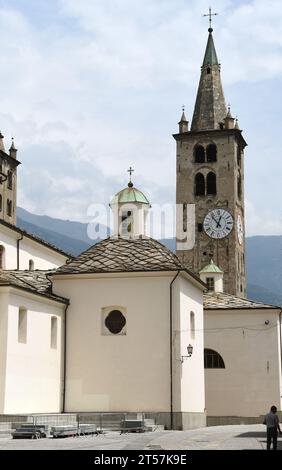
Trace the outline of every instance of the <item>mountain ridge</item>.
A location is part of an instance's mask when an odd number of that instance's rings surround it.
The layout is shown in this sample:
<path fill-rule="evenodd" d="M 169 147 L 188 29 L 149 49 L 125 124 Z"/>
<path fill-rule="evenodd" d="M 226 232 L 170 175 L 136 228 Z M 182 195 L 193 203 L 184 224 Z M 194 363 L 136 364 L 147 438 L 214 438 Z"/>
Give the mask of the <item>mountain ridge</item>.
<path fill-rule="evenodd" d="M 246 238 L 246 260 L 247 282 L 247 294 L 250 299 L 276 305 L 282 306 L 282 235 L 271 236 L 265 235 L 259 235 Z M 88 224 L 79 222 L 66 220 L 33 214 L 26 210 L 19 207 L 17 210 L 17 225 L 21 228 L 49 242 L 67 252 L 76 256 L 87 249 L 92 245 L 98 242 L 100 239 L 93 240 L 88 235 Z M 159 240 L 171 250 L 175 252 L 175 240 L 171 238 Z"/>

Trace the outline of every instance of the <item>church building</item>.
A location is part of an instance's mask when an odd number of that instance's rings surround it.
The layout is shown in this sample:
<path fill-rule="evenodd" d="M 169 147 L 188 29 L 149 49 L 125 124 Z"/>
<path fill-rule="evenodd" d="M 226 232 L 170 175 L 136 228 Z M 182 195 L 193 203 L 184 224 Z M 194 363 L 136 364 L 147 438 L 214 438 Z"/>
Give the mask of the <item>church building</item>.
<path fill-rule="evenodd" d="M 174 135 L 177 147 L 176 177 L 177 181 L 176 202 L 183 206 L 183 228 L 187 226 L 188 205 L 195 204 L 195 246 L 190 250 L 177 247 L 177 255 L 149 236 L 146 225 L 150 208 L 149 198 L 130 181 L 110 202 L 114 222 L 112 234 L 76 257 L 72 256 L 16 226 L 17 152 L 14 142 L 6 153 L 2 133 L 0 140 L 0 414 L 142 412 L 168 429 L 184 429 L 225 423 L 260 422 L 260 417 L 273 403 L 281 411 L 281 308 L 246 299 L 244 180 L 244 150 L 247 145 L 239 125 L 226 105 L 221 81 L 219 64 L 210 27 L 191 127 L 184 112 L 179 123 L 179 132 Z"/>

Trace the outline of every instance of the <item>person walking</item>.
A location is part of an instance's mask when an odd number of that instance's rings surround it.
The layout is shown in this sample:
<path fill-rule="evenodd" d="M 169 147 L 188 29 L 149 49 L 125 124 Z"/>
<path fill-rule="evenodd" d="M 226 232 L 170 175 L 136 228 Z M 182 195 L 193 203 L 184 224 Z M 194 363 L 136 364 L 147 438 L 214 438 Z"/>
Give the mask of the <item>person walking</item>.
<path fill-rule="evenodd" d="M 280 435 L 282 434 L 281 431 L 279 423 L 279 419 L 277 415 L 277 407 L 273 405 L 270 409 L 270 412 L 266 414 L 264 419 L 263 424 L 265 424 L 267 428 L 267 450 L 270 450 L 271 446 L 271 441 L 273 444 L 273 450 L 277 450 L 277 442 L 278 430 Z"/>

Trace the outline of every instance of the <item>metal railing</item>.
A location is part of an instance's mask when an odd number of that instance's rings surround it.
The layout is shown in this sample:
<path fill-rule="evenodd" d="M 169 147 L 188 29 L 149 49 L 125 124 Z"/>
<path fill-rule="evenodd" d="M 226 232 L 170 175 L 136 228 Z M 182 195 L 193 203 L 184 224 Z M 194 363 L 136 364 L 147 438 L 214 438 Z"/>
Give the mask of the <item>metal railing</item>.
<path fill-rule="evenodd" d="M 145 413 L 122 413 L 98 412 L 96 413 L 80 413 L 50 414 L 10 415 L 0 415 L 0 434 L 9 434 L 23 424 L 29 424 L 32 426 L 44 425 L 50 434 L 51 427 L 66 426 L 78 427 L 85 425 L 96 425 L 97 431 L 101 433 L 106 431 L 129 432 L 136 432 L 146 430 L 146 424 L 153 426 L 155 421 L 152 419 L 146 419 Z M 136 428 L 134 425 L 134 421 L 136 421 Z M 129 426 L 125 425 L 129 422 Z"/>

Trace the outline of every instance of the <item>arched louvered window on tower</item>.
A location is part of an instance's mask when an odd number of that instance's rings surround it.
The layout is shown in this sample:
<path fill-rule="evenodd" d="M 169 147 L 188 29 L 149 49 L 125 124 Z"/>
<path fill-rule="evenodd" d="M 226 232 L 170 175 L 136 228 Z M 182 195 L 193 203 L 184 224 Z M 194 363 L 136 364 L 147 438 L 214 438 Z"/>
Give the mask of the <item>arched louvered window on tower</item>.
<path fill-rule="evenodd" d="M 223 359 L 220 354 L 215 351 L 216 350 L 208 349 L 204 349 L 204 368 L 207 369 L 221 369 L 225 368 L 225 364 Z"/>
<path fill-rule="evenodd" d="M 194 148 L 194 161 L 197 163 L 204 163 L 205 161 L 205 150 L 203 146 L 201 145 L 196 145 Z"/>
<path fill-rule="evenodd" d="M 195 177 L 195 195 L 198 196 L 204 196 L 205 194 L 205 179 L 203 174 L 201 173 L 197 173 Z"/>
<path fill-rule="evenodd" d="M 216 195 L 217 191 L 216 184 L 216 174 L 212 172 L 209 172 L 207 176 L 207 195 Z"/>
<path fill-rule="evenodd" d="M 214 144 L 209 144 L 206 149 L 207 161 L 208 162 L 216 162 L 217 160 L 217 146 Z"/>

